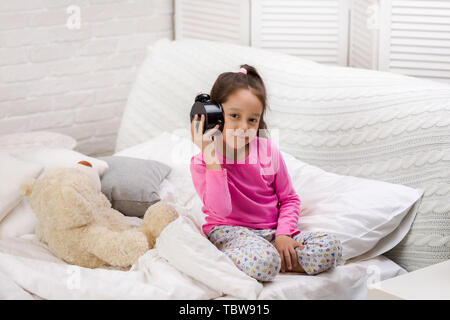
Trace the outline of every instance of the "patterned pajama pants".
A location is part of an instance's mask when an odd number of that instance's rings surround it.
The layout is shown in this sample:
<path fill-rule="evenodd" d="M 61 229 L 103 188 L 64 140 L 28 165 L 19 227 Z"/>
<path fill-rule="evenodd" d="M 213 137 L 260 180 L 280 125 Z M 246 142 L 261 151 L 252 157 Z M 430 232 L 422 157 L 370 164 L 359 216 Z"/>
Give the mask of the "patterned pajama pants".
<path fill-rule="evenodd" d="M 230 257 L 239 269 L 251 277 L 261 281 L 272 281 L 280 271 L 281 267 L 281 259 L 279 254 L 273 244 L 275 240 L 275 229 L 254 229 L 237 226 L 220 225 L 213 228 L 208 235 L 209 240 L 220 250 Z M 295 248 L 299 263 L 308 275 L 313 275 L 323 272 L 342 263 L 342 246 L 339 240 L 332 234 L 324 232 L 307 232 L 303 231 L 292 238 L 296 241 L 304 244 L 304 249 Z"/>

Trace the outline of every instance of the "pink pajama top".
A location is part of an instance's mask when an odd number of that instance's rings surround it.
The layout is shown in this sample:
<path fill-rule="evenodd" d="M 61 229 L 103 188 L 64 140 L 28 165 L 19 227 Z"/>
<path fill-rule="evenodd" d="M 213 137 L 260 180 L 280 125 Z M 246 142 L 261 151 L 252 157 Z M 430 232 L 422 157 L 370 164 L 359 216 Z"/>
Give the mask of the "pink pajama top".
<path fill-rule="evenodd" d="M 227 225 L 248 227 L 254 229 L 276 229 L 276 235 L 288 235 L 292 237 L 301 232 L 296 228 L 300 211 L 300 199 L 293 187 L 286 165 L 278 148 L 270 139 L 255 136 L 250 143 L 250 152 L 246 159 L 235 162 L 232 155 L 227 158 L 217 151 L 217 156 L 223 170 L 207 170 L 202 151 L 191 158 L 190 169 L 194 185 L 203 203 L 202 210 L 206 215 L 206 222 L 202 227 L 204 234 L 208 235 L 212 228 L 217 225 Z"/>

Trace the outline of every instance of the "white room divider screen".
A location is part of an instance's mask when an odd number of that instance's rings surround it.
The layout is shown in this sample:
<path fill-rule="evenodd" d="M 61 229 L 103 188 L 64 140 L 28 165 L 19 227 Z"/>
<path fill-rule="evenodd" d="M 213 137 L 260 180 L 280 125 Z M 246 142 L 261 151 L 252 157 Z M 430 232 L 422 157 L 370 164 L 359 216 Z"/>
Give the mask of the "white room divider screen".
<path fill-rule="evenodd" d="M 301 0 L 297 1 L 287 0 L 251 0 L 251 46 L 259 47 L 296 55 L 322 63 L 328 64 L 347 65 L 348 29 L 348 11 L 347 1 L 337 0 Z"/>
<path fill-rule="evenodd" d="M 174 9 L 175 15 L 175 39 L 190 38 L 227 42 L 244 45 L 250 45 L 250 0 L 225 0 L 221 1 L 217 0 L 184 0 L 180 1 L 176 0 Z"/>
<path fill-rule="evenodd" d="M 392 0 L 391 15 L 391 25 L 385 36 L 390 42 L 389 51 L 385 57 L 385 70 L 415 76 L 444 80 L 450 83 L 450 0 L 432 1 L 414 1 Z"/>
<path fill-rule="evenodd" d="M 386 71 L 427 78 L 450 83 L 450 0 L 263 0 L 175 0 L 175 39 L 194 38 L 228 42 L 264 48 L 310 59 L 320 63 Z"/>

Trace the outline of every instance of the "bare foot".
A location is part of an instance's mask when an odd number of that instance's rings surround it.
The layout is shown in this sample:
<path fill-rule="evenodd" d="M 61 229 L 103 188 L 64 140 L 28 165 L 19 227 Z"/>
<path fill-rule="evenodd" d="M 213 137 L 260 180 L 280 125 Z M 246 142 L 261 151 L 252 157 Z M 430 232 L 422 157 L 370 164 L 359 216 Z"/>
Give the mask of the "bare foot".
<path fill-rule="evenodd" d="M 299 264 L 296 265 L 298 266 L 293 266 L 291 270 L 290 270 L 286 268 L 285 271 L 286 272 L 292 272 L 305 273 L 305 272 L 301 265 Z"/>

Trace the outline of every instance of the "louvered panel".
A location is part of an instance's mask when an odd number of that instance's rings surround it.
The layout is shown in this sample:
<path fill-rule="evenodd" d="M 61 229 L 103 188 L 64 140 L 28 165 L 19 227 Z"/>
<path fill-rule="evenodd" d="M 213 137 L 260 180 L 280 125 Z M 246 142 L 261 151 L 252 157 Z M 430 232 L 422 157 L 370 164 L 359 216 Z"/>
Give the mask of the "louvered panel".
<path fill-rule="evenodd" d="M 394 0 L 396 3 L 396 7 L 402 7 L 411 9 L 416 8 L 421 8 L 442 9 L 450 9 L 450 1 L 446 0 L 442 1 L 416 0 L 404 1 L 400 1 Z"/>
<path fill-rule="evenodd" d="M 409 37 L 392 37 L 391 39 L 391 43 L 395 45 L 420 46 L 418 47 L 435 47 L 450 48 L 450 40 L 434 39 L 419 39 L 414 37 L 414 33 L 412 32 L 411 32 Z"/>
<path fill-rule="evenodd" d="M 286 7 L 288 6 L 292 8 L 306 8 L 310 7 L 317 8 L 326 8 L 335 7 L 336 5 L 336 1 L 334 0 L 311 1 L 284 0 L 268 0 L 264 1 L 264 7 L 269 8 L 273 7 L 277 8 L 281 6 Z"/>
<path fill-rule="evenodd" d="M 421 61 L 419 66 L 416 61 L 396 60 L 392 59 L 391 65 L 402 68 L 414 68 L 428 70 L 435 70 L 450 71 L 450 64 L 447 64 L 439 62 L 429 62 Z"/>
<path fill-rule="evenodd" d="M 393 22 L 391 27 L 395 30 L 407 30 L 412 31 L 410 30 L 427 31 L 428 31 L 450 32 L 450 25 L 440 24 L 420 24 L 420 25 L 412 23 L 405 22 L 401 23 Z"/>
<path fill-rule="evenodd" d="M 444 40 L 444 42 L 449 43 L 449 34 L 445 32 L 434 32 L 418 30 L 399 30 L 393 29 L 391 33 L 392 37 L 395 38 L 410 38 L 414 37 L 416 39 L 424 39 L 429 40 L 427 39 L 440 40 Z M 417 27 L 420 28 L 420 26 Z"/>
<path fill-rule="evenodd" d="M 450 83 L 450 1 L 438 1 L 396 0 L 392 2 L 392 14 L 389 70 L 407 75 L 422 77 Z"/>
<path fill-rule="evenodd" d="M 396 67 L 396 72 L 405 74 L 405 75 L 421 77 L 428 78 L 437 78 L 442 80 L 442 81 L 446 80 L 448 81 L 445 81 L 450 83 L 450 81 L 447 80 L 450 79 L 450 71 L 431 70 L 415 68 L 402 68 Z"/>
<path fill-rule="evenodd" d="M 391 48 L 391 55 L 397 53 L 408 53 L 408 54 L 412 53 L 421 55 L 422 54 L 428 54 L 430 58 L 431 59 L 433 59 L 437 56 L 445 56 L 443 57 L 450 55 L 450 48 L 443 48 L 421 47 L 406 46 L 398 45 L 392 45 Z M 410 59 L 414 59 L 415 55 L 411 56 L 410 55 Z"/>
<path fill-rule="evenodd" d="M 330 2 L 334 5 L 316 7 L 310 6 L 282 6 L 280 3 L 276 6 L 262 6 L 262 12 L 268 16 L 272 15 L 281 14 L 287 14 L 286 7 L 290 8 L 289 9 L 288 13 L 295 15 L 301 14 L 302 15 L 312 15 L 320 20 L 324 19 L 325 20 L 330 20 L 330 15 L 332 20 L 337 15 L 339 8 L 335 4 L 336 3 Z"/>
<path fill-rule="evenodd" d="M 335 57 L 337 49 L 337 45 L 332 43 L 320 42 L 311 43 L 311 42 L 300 41 L 296 42 L 292 41 L 266 41 L 264 47 L 265 48 L 271 48 L 275 51 L 278 51 L 278 49 L 282 50 L 288 48 L 293 49 L 297 48 L 302 49 L 328 49 L 333 50 L 333 54 Z"/>
<path fill-rule="evenodd" d="M 349 60 L 349 66 L 353 67 L 371 69 L 378 69 L 378 31 L 373 29 L 369 29 L 367 25 L 369 19 L 370 19 L 371 10 L 369 7 L 377 4 L 372 0 L 358 0 L 352 2 L 350 18 L 350 37 Z"/>
<path fill-rule="evenodd" d="M 297 20 L 306 21 L 315 21 L 332 22 L 336 24 L 337 27 L 337 16 L 334 14 L 304 14 L 300 12 L 296 13 L 291 12 L 290 8 L 286 8 L 284 14 L 283 12 L 275 13 L 267 12 L 263 12 L 264 16 L 262 18 L 263 21 L 276 21 L 280 20 L 289 21 L 299 21 Z M 316 0 L 319 1 L 321 0 Z"/>
<path fill-rule="evenodd" d="M 300 30 L 294 28 L 288 29 L 281 28 L 275 27 L 271 27 L 269 31 L 268 29 L 265 34 L 266 35 L 274 34 L 279 35 L 281 34 L 286 35 L 292 35 L 301 34 L 307 36 L 314 36 L 319 35 L 324 36 L 331 35 L 335 36 L 339 35 L 337 30 L 311 28 L 307 30 L 304 30 L 307 28 L 303 28 Z"/>
<path fill-rule="evenodd" d="M 348 13 L 347 0 L 281 0 L 277 1 L 271 0 L 251 0 L 251 40 L 252 46 L 268 49 L 301 57 L 325 64 L 346 65 L 347 61 L 347 41 Z"/>
<path fill-rule="evenodd" d="M 307 56 L 314 56 L 318 54 L 320 55 L 329 56 L 334 56 L 336 49 L 337 48 L 330 48 L 332 49 L 326 48 L 301 48 L 298 47 L 294 48 L 276 48 L 276 51 L 287 54 L 294 55 L 296 54 L 302 56 L 302 57 Z"/>
<path fill-rule="evenodd" d="M 249 17 L 250 17 L 249 0 L 232 0 L 228 1 L 212 0 L 175 0 L 175 39 L 191 38 L 226 42 L 244 45 L 250 45 Z"/>
<path fill-rule="evenodd" d="M 315 21 L 286 21 L 282 20 L 284 21 L 265 21 L 265 27 L 270 28 L 283 28 L 283 30 L 295 29 L 300 28 L 305 29 L 318 30 L 322 28 L 328 29 L 332 29 L 335 27 L 335 23 L 331 22 Z"/>
<path fill-rule="evenodd" d="M 412 16 L 406 15 L 401 15 L 397 13 L 396 16 L 391 17 L 393 18 L 392 22 L 413 23 L 422 23 L 427 24 L 425 23 L 436 24 L 444 24 L 448 23 L 448 18 L 446 17 L 434 16 L 428 16 L 410 15 Z"/>
<path fill-rule="evenodd" d="M 297 33 L 293 32 L 293 33 L 284 34 L 270 33 L 265 33 L 262 37 L 263 41 L 279 41 L 283 42 L 284 41 L 301 42 L 306 41 L 310 43 L 321 42 L 319 43 L 337 41 L 337 34 L 329 33 L 331 34 L 322 34 L 318 33 L 310 34 L 301 33 L 297 32 Z"/>
<path fill-rule="evenodd" d="M 448 55 L 440 55 L 424 54 L 420 54 L 416 52 L 413 56 L 409 54 L 399 53 L 391 53 L 391 59 L 398 61 L 415 61 L 419 60 L 425 62 L 441 62 L 448 63 L 450 67 L 450 49 Z M 448 67 L 445 64 L 444 67 Z"/>

